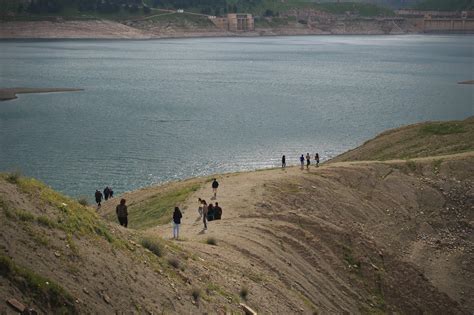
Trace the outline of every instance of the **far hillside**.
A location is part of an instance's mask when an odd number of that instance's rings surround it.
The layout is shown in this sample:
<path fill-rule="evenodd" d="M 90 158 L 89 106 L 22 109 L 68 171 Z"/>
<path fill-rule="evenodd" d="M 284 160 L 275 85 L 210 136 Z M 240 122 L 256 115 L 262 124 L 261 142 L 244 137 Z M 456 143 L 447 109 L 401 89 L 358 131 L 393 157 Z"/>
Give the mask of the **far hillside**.
<path fill-rule="evenodd" d="M 347 152 L 331 160 L 333 162 L 350 161 L 373 160 L 407 159 L 431 156 L 445 155 L 466 152 L 474 150 L 474 139 L 472 136 L 474 132 L 474 116 L 462 121 L 434 122 L 421 123 L 387 131 L 368 141 L 362 146 Z"/>
<path fill-rule="evenodd" d="M 296 0 L 281 1 L 277 0 L 110 0 L 106 1 L 98 0 L 33 0 L 29 2 L 18 0 L 1 0 L 0 5 L 0 17 L 4 20 L 35 20 L 50 19 L 54 17 L 60 17 L 66 19 L 99 19 L 122 20 L 132 19 L 169 13 L 165 10 L 175 10 L 181 9 L 187 12 L 217 16 L 223 16 L 229 13 L 250 13 L 257 17 L 277 17 L 291 10 L 301 10 L 310 9 L 324 11 L 333 14 L 352 14 L 367 17 L 393 15 L 391 10 L 383 6 L 383 2 L 367 3 L 363 1 L 347 2 L 324 2 Z"/>
<path fill-rule="evenodd" d="M 474 0 L 448 0 L 450 1 L 442 0 L 425 0 L 415 6 L 416 9 L 423 10 L 427 10 L 450 11 L 474 10 Z"/>

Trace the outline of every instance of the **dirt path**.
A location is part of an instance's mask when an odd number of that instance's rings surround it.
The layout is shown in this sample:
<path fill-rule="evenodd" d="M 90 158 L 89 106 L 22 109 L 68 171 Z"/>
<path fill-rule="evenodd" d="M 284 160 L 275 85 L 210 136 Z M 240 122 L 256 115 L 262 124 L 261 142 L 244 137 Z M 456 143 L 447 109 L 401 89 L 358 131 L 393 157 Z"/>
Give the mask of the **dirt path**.
<path fill-rule="evenodd" d="M 436 240 L 445 228 L 439 227 L 446 223 L 439 214 L 449 202 L 434 185 L 436 179 L 442 187 L 457 187 L 463 169 L 473 161 L 474 152 L 412 160 L 420 169 L 413 173 L 405 160 L 395 160 L 382 162 L 368 161 L 329 163 L 318 168 L 311 166 L 309 170 L 292 167 L 224 175 L 217 177 L 220 184 L 216 200 L 212 200 L 210 182 L 193 194 L 181 207 L 184 211 L 179 245 L 210 262 L 210 270 L 217 274 L 223 267 L 226 272 L 213 280 L 218 283 L 234 282 L 252 289 L 251 305 L 268 310 L 275 304 L 282 308 L 277 311 L 286 313 L 319 311 L 323 313 L 345 312 L 360 313 L 360 300 L 370 296 L 368 304 L 378 308 L 376 283 L 378 266 L 394 264 L 393 270 L 384 271 L 384 280 L 379 285 L 383 287 L 401 286 L 403 292 L 397 292 L 395 298 L 384 292 L 385 304 L 394 303 L 406 311 L 417 311 L 416 301 L 409 294 L 423 296 L 426 289 L 434 293 L 424 298 L 438 302 L 431 305 L 431 312 L 438 312 L 451 303 L 445 294 L 462 304 L 471 299 L 469 280 L 473 277 L 472 269 L 454 277 L 451 271 L 460 269 L 460 264 L 465 263 L 472 246 L 462 241 L 453 248 L 442 250 L 433 255 L 430 238 Z M 223 209 L 223 220 L 208 222 L 208 230 L 203 231 L 203 224 L 198 215 L 198 196 L 209 202 L 218 202 Z M 167 239 L 172 237 L 171 223 L 147 231 Z M 398 272 L 415 275 L 422 274 L 424 278 L 415 277 L 402 285 Z M 433 180 L 433 161 L 447 161 L 436 176 Z M 432 233 L 424 234 L 419 232 L 420 222 L 427 222 Z M 361 278 L 351 278 L 351 268 L 360 268 Z M 206 245 L 208 238 L 214 238 L 219 246 Z M 466 234 L 455 236 L 451 232 L 449 238 L 466 237 Z M 384 252 L 383 260 L 376 254 Z M 283 307 L 278 299 L 287 301 Z M 268 287 L 274 295 L 268 294 Z M 410 291 L 407 287 L 417 287 Z"/>

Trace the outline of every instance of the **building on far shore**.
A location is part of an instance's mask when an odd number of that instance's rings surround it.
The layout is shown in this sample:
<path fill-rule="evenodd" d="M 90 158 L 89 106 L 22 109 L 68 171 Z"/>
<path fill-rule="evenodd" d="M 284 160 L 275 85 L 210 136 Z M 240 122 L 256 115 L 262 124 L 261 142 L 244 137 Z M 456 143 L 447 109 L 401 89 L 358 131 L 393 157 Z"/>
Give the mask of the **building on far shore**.
<path fill-rule="evenodd" d="M 235 32 L 242 32 L 253 31 L 255 30 L 254 21 L 252 14 L 240 13 L 230 13 L 225 17 L 221 17 L 209 16 L 209 18 L 217 28 L 225 30 Z"/>

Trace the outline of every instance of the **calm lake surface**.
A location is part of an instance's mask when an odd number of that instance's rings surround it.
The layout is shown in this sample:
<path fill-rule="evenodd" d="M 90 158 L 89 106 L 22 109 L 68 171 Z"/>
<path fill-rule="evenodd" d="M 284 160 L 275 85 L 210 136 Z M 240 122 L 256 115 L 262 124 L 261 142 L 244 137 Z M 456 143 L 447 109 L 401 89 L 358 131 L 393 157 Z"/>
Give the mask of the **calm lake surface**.
<path fill-rule="evenodd" d="M 92 196 L 96 188 L 102 189 L 108 184 L 118 193 L 161 182 L 209 174 L 279 166 L 281 154 L 286 154 L 289 164 L 296 164 L 299 154 L 319 152 L 324 160 L 356 146 L 386 129 L 421 121 L 460 119 L 473 115 L 473 86 L 457 85 L 458 81 L 474 79 L 474 36 L 427 36 L 318 36 L 258 38 L 228 38 L 133 41 L 78 40 L 64 41 L 0 41 L 0 87 L 59 87 L 84 88 L 84 92 L 19 95 L 19 99 L 0 103 L 0 171 L 20 170 L 23 174 L 41 179 L 54 188 L 71 196 Z"/>

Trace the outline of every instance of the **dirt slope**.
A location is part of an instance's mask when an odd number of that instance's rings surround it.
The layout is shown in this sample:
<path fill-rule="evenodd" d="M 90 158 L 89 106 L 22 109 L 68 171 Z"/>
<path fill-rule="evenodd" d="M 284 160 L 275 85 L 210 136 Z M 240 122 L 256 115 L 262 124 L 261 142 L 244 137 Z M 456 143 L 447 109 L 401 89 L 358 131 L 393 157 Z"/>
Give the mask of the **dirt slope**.
<path fill-rule="evenodd" d="M 474 311 L 474 212 L 474 152 L 404 160 L 335 162 L 303 170 L 293 167 L 217 176 L 221 185 L 216 200 L 211 200 L 210 179 L 200 178 L 144 189 L 126 194 L 135 230 L 118 227 L 113 214 L 118 197 L 106 202 L 97 214 L 93 208 L 82 206 L 31 180 L 4 174 L 0 182 L 0 221 L 0 296 L 4 301 L 12 296 L 44 313 L 119 313 L 212 314 L 243 313 L 239 303 L 244 303 L 263 314 L 382 314 L 386 313 L 469 314 Z M 222 220 L 210 222 L 205 232 L 197 212 L 197 197 L 221 204 L 224 212 Z M 177 203 L 184 211 L 180 241 L 171 241 L 170 207 Z M 11 312 L 11 307 L 0 303 L 0 312 Z"/>

